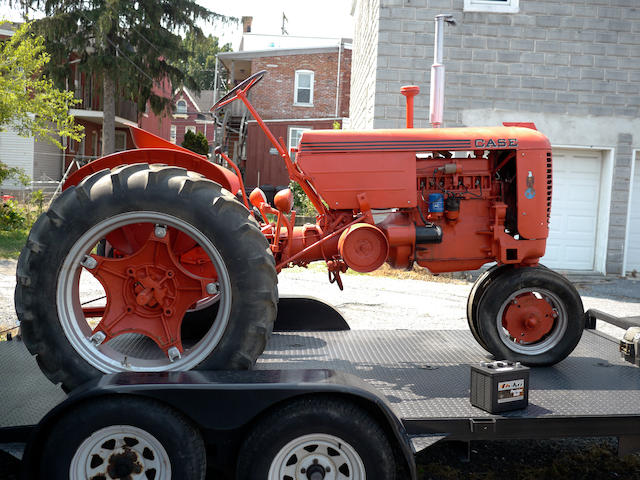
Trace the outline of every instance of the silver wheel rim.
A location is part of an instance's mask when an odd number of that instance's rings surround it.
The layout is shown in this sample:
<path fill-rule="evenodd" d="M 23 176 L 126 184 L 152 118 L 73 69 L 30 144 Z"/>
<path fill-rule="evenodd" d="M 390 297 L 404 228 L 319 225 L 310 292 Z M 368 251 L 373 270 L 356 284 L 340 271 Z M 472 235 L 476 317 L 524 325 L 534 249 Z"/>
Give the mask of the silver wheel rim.
<path fill-rule="evenodd" d="M 165 213 L 146 211 L 122 213 L 102 221 L 85 232 L 74 244 L 65 258 L 59 273 L 56 294 L 57 311 L 60 323 L 66 337 L 76 352 L 89 364 L 103 373 L 113 373 L 121 371 L 135 371 L 142 372 L 190 370 L 206 359 L 218 344 L 224 333 L 228 324 L 231 307 L 231 284 L 228 272 L 221 255 L 211 241 L 195 227 L 183 220 Z M 98 241 L 117 228 L 133 223 L 153 223 L 175 228 L 188 235 L 202 247 L 212 261 L 218 276 L 219 292 L 217 296 L 220 306 L 211 328 L 197 343 L 186 348 L 181 357 L 173 362 L 166 356 L 155 355 L 154 358 L 136 357 L 129 352 L 122 352 L 111 346 L 109 342 L 96 346 L 90 340 L 92 329 L 83 315 L 79 293 L 79 278 L 83 268 L 80 263 Z"/>
<path fill-rule="evenodd" d="M 524 288 L 512 293 L 502 304 L 496 319 L 496 327 L 501 341 L 512 351 L 520 354 L 529 355 L 540 355 L 556 347 L 562 339 L 567 329 L 568 323 L 568 318 L 566 310 L 563 303 L 555 293 L 543 288 Z M 521 344 L 515 341 L 506 328 L 502 325 L 502 321 L 505 311 L 510 304 L 519 296 L 528 293 L 532 293 L 539 298 L 544 298 L 550 305 L 557 315 L 552 328 L 543 338 L 535 342 Z"/>
<path fill-rule="evenodd" d="M 307 480 L 316 478 L 324 480 L 365 480 L 366 476 L 364 465 L 357 451 L 349 444 L 336 436 L 320 433 L 298 437 L 281 448 L 271 463 L 267 480 L 282 480 L 286 479 Z M 317 477 L 309 476 L 311 469 L 315 469 L 318 473 Z"/>
<path fill-rule="evenodd" d="M 157 480 L 171 480 L 171 465 L 169 457 L 164 447 L 154 436 L 139 428 L 127 425 L 115 425 L 100 429 L 83 441 L 72 458 L 69 473 L 70 480 L 84 480 L 92 478 L 127 478 L 132 480 L 153 478 Z M 134 470 L 128 475 L 121 475 L 111 476 L 108 471 L 117 472 L 116 468 L 126 468 L 125 472 L 130 469 Z"/>

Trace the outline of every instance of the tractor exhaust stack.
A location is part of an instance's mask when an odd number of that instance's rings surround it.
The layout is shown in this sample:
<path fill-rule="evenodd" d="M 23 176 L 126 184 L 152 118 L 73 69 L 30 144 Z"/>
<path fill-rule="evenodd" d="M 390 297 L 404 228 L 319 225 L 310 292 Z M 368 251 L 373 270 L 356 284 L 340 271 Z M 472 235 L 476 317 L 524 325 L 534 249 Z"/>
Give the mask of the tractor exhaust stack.
<path fill-rule="evenodd" d="M 451 14 L 443 14 L 435 16 L 434 60 L 431 70 L 430 95 L 430 121 L 434 129 L 442 126 L 443 118 L 444 96 L 445 67 L 443 63 L 443 56 L 444 22 L 455 25 L 455 20 Z"/>

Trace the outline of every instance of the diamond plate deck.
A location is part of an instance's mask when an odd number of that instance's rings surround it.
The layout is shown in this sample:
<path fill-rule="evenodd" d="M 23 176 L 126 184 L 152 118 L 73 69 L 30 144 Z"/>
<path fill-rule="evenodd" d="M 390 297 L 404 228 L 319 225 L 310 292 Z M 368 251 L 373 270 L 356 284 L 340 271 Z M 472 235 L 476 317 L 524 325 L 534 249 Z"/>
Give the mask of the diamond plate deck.
<path fill-rule="evenodd" d="M 398 416 L 405 419 L 434 418 L 483 418 L 491 415 L 469 404 L 469 365 L 489 359 L 468 331 L 418 331 L 400 330 L 373 331 L 355 330 L 340 332 L 297 332 L 273 334 L 266 351 L 260 358 L 256 369 L 327 368 L 353 373 L 368 382 L 386 396 Z M 565 416 L 640 415 L 640 369 L 624 362 L 618 357 L 616 342 L 597 333 L 586 330 L 581 341 L 571 357 L 553 367 L 531 369 L 530 404 L 527 409 L 503 414 L 502 417 L 524 417 L 528 418 Z M 61 389 L 47 381 L 21 342 L 0 342 L 0 428 L 36 424 L 47 411 L 66 397 Z"/>
<path fill-rule="evenodd" d="M 355 330 L 346 332 L 273 334 L 267 352 L 259 359 L 258 368 L 278 369 L 297 368 L 330 368 L 354 374 L 368 382 L 385 395 L 399 417 L 406 419 L 423 418 L 478 418 L 492 415 L 470 405 L 469 398 L 470 364 L 486 361 L 487 356 L 468 331 L 371 331 Z M 530 376 L 529 407 L 524 410 L 503 413 L 503 417 L 588 416 L 611 415 L 640 415 L 640 369 L 619 359 L 617 343 L 593 331 L 585 331 L 581 342 L 570 357 L 553 367 L 531 369 Z"/>

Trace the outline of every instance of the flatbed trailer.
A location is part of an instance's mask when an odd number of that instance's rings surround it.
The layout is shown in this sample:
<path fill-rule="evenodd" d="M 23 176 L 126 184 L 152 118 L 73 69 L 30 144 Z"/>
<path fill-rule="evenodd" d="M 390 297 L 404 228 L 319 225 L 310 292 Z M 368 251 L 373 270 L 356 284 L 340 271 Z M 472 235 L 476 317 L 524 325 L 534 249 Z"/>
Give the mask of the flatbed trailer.
<path fill-rule="evenodd" d="M 594 330 L 585 330 L 582 340 L 570 357 L 553 367 L 531 369 L 528 408 L 493 415 L 471 405 L 469 399 L 470 365 L 491 360 L 467 331 L 341 330 L 339 324 L 328 328 L 315 324 L 321 331 L 276 331 L 252 372 L 197 372 L 134 375 L 124 374 L 109 375 L 68 395 L 47 381 L 22 343 L 16 340 L 0 343 L 0 386 L 0 443 L 15 450 L 26 444 L 23 463 L 28 475 L 34 475 L 53 425 L 86 402 L 124 396 L 151 399 L 188 418 L 202 435 L 207 446 L 208 464 L 215 467 L 217 479 L 224 472 L 232 476 L 243 443 L 264 417 L 278 415 L 279 410 L 301 399 L 321 398 L 356 403 L 369 413 L 385 432 L 403 478 L 416 478 L 413 454 L 440 441 L 539 439 L 567 437 L 618 437 L 619 453 L 624 454 L 640 449 L 640 369 L 621 360 L 615 339 Z M 325 478 L 323 474 L 307 478 Z"/>

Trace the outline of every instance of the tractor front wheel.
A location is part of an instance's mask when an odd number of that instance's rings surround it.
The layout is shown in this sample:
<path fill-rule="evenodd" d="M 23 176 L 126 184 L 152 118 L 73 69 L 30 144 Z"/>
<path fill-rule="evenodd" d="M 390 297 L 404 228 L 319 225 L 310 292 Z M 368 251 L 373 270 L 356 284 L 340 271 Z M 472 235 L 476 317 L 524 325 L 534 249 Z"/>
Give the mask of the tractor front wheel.
<path fill-rule="evenodd" d="M 149 372 L 201 369 L 246 369 L 251 367 L 264 348 L 276 315 L 277 283 L 274 261 L 267 242 L 247 209 L 217 184 L 184 169 L 157 165 L 137 164 L 99 172 L 83 180 L 78 186 L 67 189 L 35 223 L 18 263 L 16 305 L 25 343 L 49 380 L 71 389 L 100 374 L 124 371 Z M 197 335 L 182 335 L 183 322 L 195 311 L 208 313 Z M 99 248 L 106 240 L 112 248 L 108 256 Z"/>
<path fill-rule="evenodd" d="M 573 285 L 561 275 L 542 266 L 536 267 L 518 267 L 502 271 L 485 287 L 476 309 L 478 333 L 489 351 L 499 360 L 506 359 L 516 361 L 532 366 L 552 365 L 566 358 L 578 344 L 584 328 L 584 313 L 581 298 Z"/>

